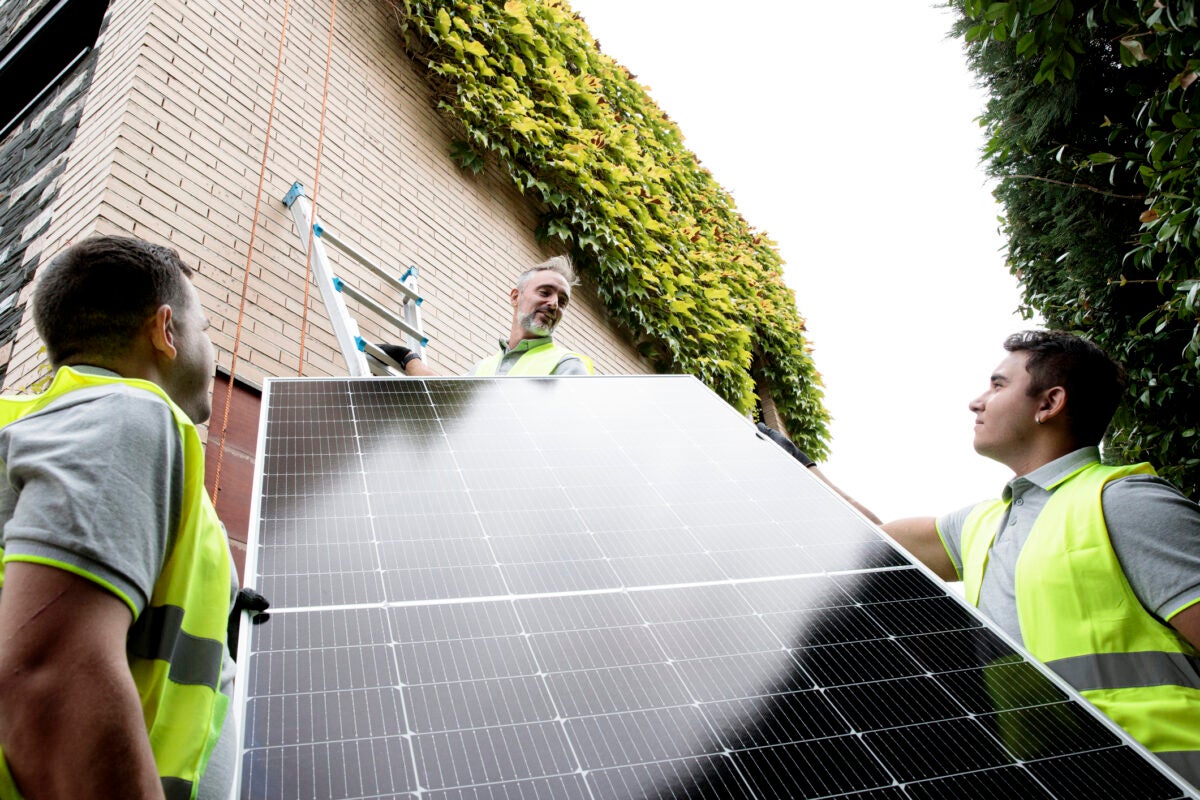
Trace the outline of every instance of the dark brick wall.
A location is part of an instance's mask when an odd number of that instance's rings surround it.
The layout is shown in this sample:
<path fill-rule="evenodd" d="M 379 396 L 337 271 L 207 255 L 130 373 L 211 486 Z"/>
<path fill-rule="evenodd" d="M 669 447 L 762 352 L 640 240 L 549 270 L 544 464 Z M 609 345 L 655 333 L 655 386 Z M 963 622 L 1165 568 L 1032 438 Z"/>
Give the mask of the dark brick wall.
<path fill-rule="evenodd" d="M 94 48 L 52 92 L 0 141 L 0 385 L 7 371 L 10 346 L 26 308 L 17 301 L 20 291 L 33 278 L 39 259 L 36 255 L 24 264 L 28 245 L 48 227 L 57 198 L 60 179 L 67 167 L 66 154 L 76 134 L 84 99 L 91 85 L 98 49 Z M 6 0 L 0 7 L 0 53 L 49 0 Z"/>

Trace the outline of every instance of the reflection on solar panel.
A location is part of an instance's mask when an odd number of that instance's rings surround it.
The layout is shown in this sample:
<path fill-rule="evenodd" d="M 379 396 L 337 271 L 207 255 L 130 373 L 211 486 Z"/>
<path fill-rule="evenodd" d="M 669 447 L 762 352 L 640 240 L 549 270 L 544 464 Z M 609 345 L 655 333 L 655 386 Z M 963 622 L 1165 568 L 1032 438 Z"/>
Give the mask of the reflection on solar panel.
<path fill-rule="evenodd" d="M 802 468 L 698 382 L 681 376 L 574 379 L 284 379 L 267 384 L 264 446 L 258 459 L 259 501 L 247 579 L 273 601 L 272 620 L 256 629 L 238 681 L 246 702 L 241 791 L 244 798 L 435 798 L 441 800 L 600 798 L 1178 798 L 1189 794 L 1149 758 L 1032 665 Z"/>

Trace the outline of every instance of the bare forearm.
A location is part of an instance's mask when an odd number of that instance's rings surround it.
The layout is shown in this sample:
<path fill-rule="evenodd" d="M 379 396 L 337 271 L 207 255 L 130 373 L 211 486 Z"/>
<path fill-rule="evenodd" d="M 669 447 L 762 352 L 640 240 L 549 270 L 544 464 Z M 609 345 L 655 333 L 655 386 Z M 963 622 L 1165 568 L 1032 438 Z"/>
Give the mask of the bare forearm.
<path fill-rule="evenodd" d="M 437 374 L 432 369 L 427 366 L 421 358 L 416 358 L 408 362 L 405 368 L 405 374 L 409 376 L 433 376 Z"/>

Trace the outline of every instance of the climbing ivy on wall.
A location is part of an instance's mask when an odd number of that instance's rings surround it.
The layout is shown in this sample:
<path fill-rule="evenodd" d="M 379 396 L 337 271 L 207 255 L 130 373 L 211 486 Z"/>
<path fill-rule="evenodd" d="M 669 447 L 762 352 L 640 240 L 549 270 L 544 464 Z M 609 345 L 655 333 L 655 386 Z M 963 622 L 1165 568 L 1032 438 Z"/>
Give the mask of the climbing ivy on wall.
<path fill-rule="evenodd" d="M 462 167 L 479 173 L 491 157 L 543 208 L 540 236 L 563 242 L 580 270 L 591 278 L 611 315 L 631 332 L 640 350 L 662 371 L 693 373 L 741 412 L 750 412 L 756 405 L 755 379 L 767 385 L 790 435 L 815 458 L 826 456 L 828 414 L 793 293 L 783 282 L 780 258 L 772 242 L 745 222 L 730 197 L 684 145 L 681 133 L 627 70 L 602 53 L 583 22 L 565 2 L 550 0 L 391 0 L 408 53 L 429 78 L 439 109 L 459 126 L 461 136 L 451 153 Z"/>

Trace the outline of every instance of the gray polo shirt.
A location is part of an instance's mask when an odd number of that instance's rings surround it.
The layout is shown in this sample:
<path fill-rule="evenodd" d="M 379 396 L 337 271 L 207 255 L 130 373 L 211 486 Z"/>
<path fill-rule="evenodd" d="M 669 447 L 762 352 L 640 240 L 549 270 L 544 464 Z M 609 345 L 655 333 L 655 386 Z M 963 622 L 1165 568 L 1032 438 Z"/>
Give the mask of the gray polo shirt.
<path fill-rule="evenodd" d="M 1137 599 L 1155 616 L 1164 621 L 1200 600 L 1200 507 L 1167 482 L 1154 476 L 1136 475 L 1112 481 L 1102 491 L 1102 507 L 1112 546 Z M 1011 502 L 993 542 L 980 591 L 979 608 L 1017 641 L 1023 643 L 1017 613 L 1014 579 L 1017 559 L 1038 517 L 1060 481 L 1083 466 L 1099 460 L 1098 448 L 1088 447 L 1072 452 L 1006 484 L 1001 498 Z M 977 503 L 937 519 L 937 528 L 958 573 L 962 574 L 961 542 L 965 520 Z"/>

